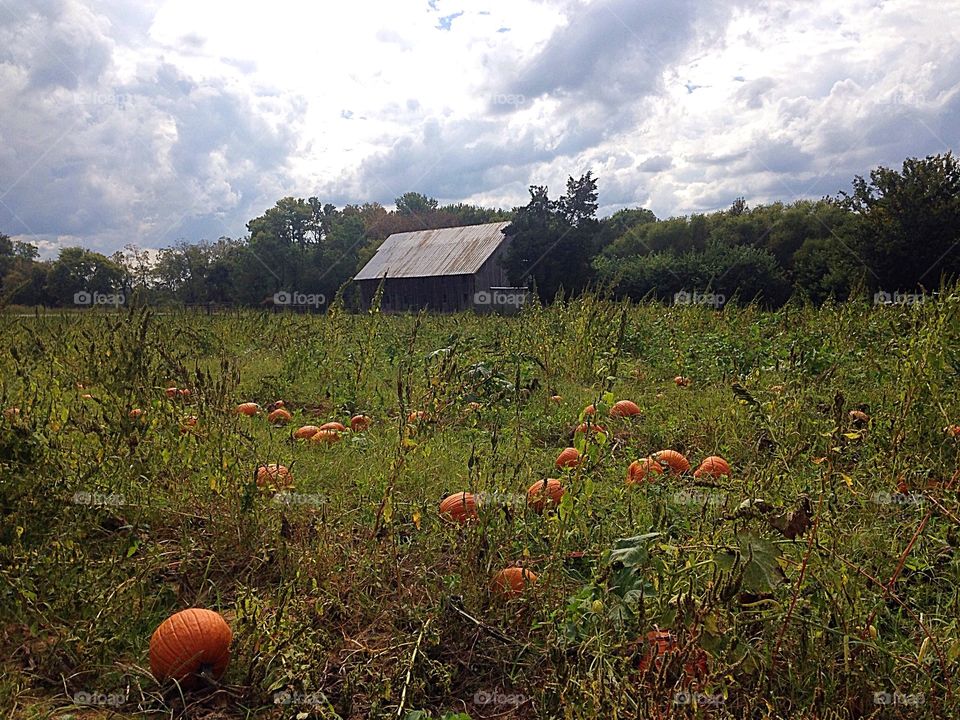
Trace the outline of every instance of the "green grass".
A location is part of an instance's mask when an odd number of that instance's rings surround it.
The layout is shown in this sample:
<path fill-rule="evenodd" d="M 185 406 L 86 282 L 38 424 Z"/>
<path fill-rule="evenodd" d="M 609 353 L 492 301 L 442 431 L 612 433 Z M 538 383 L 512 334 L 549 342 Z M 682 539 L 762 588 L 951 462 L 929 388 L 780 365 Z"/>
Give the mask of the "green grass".
<path fill-rule="evenodd" d="M 774 313 L 732 305 L 722 310 L 623 305 L 592 297 L 507 318 L 452 316 L 201 314 L 152 315 L 148 310 L 0 318 L 0 407 L 21 409 L 0 422 L 0 700 L 16 717 L 290 717 L 302 712 L 323 718 L 562 717 L 948 717 L 958 709 L 956 678 L 960 648 L 960 504 L 957 499 L 960 442 L 943 431 L 960 420 L 960 297 L 956 292 L 921 305 L 877 309 L 854 303 L 817 309 L 795 304 Z M 169 614 L 192 605 L 219 610 L 233 628 L 232 661 L 220 685 L 183 696 L 151 678 L 147 656 L 150 633 Z M 695 464 L 714 453 L 731 461 L 732 477 L 713 480 L 664 474 L 654 484 L 626 485 L 627 464 L 665 447 L 680 450 Z M 553 465 L 588 404 L 597 402 L 607 441 L 585 447 L 589 463 L 561 473 Z M 373 427 L 329 446 L 293 442 L 290 430 L 307 422 L 347 419 L 359 411 L 374 417 Z M 463 528 L 443 522 L 436 511 L 444 495 L 465 490 L 488 494 L 477 523 Z M 489 591 L 493 574 L 514 563 L 530 567 L 540 579 L 519 598 L 503 602 Z M 289 466 L 297 494 L 281 502 L 255 487 L 255 468 L 271 461 Z M 526 488 L 545 477 L 561 477 L 567 493 L 558 509 L 540 516 L 525 508 Z M 295 416 L 283 429 L 232 412 L 238 402 L 282 400 Z M 650 662 L 647 632 L 669 630 L 676 650 Z M 605 407 L 625 397 L 644 410 L 638 419 L 608 419 Z M 164 397 L 168 384 L 192 389 L 189 399 Z M 431 420 L 412 427 L 404 421 L 413 410 L 426 410 Z M 871 417 L 863 428 L 848 415 L 855 408 Z M 197 416 L 195 429 L 181 433 L 182 419 Z M 146 410 L 140 423 L 127 417 L 133 406 Z M 692 378 L 690 387 L 676 387 L 675 374 Z"/>

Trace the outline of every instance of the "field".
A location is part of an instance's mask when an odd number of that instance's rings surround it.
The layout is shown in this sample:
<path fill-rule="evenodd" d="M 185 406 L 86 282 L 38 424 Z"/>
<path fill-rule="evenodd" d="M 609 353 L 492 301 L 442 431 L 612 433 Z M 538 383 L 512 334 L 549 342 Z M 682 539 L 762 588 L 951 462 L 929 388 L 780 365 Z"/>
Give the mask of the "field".
<path fill-rule="evenodd" d="M 771 718 L 950 717 L 960 713 L 956 683 L 960 646 L 960 440 L 949 426 L 960 423 L 960 295 L 954 290 L 922 303 L 876 308 L 856 302 L 820 308 L 791 304 L 776 312 L 729 305 L 723 310 L 622 304 L 591 296 L 510 317 L 262 314 L 154 314 L 151 310 L 0 318 L 0 407 L 8 408 L 0 423 L 0 704 L 14 718 L 190 717 L 453 718 Z M 154 680 L 148 659 L 151 634 L 171 614 L 192 606 L 217 610 L 233 629 L 230 666 L 219 680 L 191 692 Z M 300 425 L 348 421 L 357 412 L 373 418 L 371 427 L 326 444 L 292 439 Z M 687 456 L 690 472 L 657 472 L 628 485 L 627 466 L 665 448 Z M 479 494 L 478 519 L 462 525 L 440 517 L 440 500 L 461 490 Z M 527 506 L 527 488 L 546 477 L 561 479 L 563 500 L 539 514 Z M 537 575 L 515 598 L 492 591 L 492 576 L 508 566 L 523 566 Z M 289 467 L 294 487 L 278 493 L 256 483 L 257 467 L 270 462 Z M 730 475 L 693 475 L 698 463 L 715 454 L 730 462 Z M 585 453 L 581 465 L 555 468 L 558 453 L 571 444 Z M 622 398 L 638 403 L 638 417 L 609 417 L 609 407 Z M 590 403 L 604 432 L 574 432 Z M 273 426 L 265 411 L 281 399 L 293 422 Z M 251 418 L 234 411 L 247 400 L 265 409 Z M 167 398 L 169 385 L 190 390 Z"/>

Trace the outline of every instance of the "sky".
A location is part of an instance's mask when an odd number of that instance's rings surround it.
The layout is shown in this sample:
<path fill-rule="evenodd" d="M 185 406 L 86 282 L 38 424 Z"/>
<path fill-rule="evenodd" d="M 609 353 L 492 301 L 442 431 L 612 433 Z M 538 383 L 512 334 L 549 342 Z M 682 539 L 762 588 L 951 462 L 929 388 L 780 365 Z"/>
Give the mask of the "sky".
<path fill-rule="evenodd" d="M 338 205 L 377 201 L 389 208 L 403 192 L 418 191 L 441 201 L 509 208 L 527 203 L 530 185 L 548 185 L 552 198 L 562 194 L 567 178 L 591 171 L 597 176 L 601 217 L 626 207 L 646 207 L 661 218 L 722 209 L 742 195 L 749 205 L 835 195 L 879 165 L 899 168 L 904 159 L 952 151 L 960 138 L 960 0 L 848 0 L 844 2 L 696 0 L 424 0 L 241 3 L 216 0 L 0 0 L 0 232 L 39 246 L 42 257 L 55 257 L 60 248 L 80 245 L 109 255 L 129 244 L 156 249 L 178 242 L 244 236 L 247 223 L 288 194 Z"/>

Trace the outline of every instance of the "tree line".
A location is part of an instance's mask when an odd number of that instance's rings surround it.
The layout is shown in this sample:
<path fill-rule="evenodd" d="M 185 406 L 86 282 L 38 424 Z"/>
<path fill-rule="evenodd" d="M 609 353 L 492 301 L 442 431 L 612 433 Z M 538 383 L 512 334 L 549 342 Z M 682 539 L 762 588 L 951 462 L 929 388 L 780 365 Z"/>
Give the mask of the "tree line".
<path fill-rule="evenodd" d="M 413 191 L 396 199 L 394 211 L 374 202 L 340 208 L 316 199 L 286 197 L 248 224 L 246 237 L 194 242 L 181 241 L 154 254 L 131 245 L 109 257 L 83 248 L 64 248 L 55 260 L 41 261 L 36 247 L 0 234 L 0 305 L 70 306 L 120 296 L 158 304 L 215 304 L 256 307 L 271 306 L 277 292 L 307 293 L 331 299 L 341 290 L 348 305 L 355 300 L 350 280 L 391 233 L 510 220 L 506 269 L 513 285 L 530 287 L 544 300 L 595 289 L 635 300 L 718 297 L 776 307 L 795 295 L 816 303 L 870 293 L 913 293 L 933 290 L 960 277 L 960 163 L 949 153 L 905 160 L 900 170 L 878 167 L 866 177 L 856 176 L 849 191 L 820 199 L 749 206 L 743 197 L 722 211 L 661 219 L 645 208 L 628 208 L 598 220 L 597 180 L 590 172 L 568 180 L 565 193 L 551 200 L 547 186 L 531 186 L 529 203 L 508 211 L 464 204 L 446 205 Z"/>

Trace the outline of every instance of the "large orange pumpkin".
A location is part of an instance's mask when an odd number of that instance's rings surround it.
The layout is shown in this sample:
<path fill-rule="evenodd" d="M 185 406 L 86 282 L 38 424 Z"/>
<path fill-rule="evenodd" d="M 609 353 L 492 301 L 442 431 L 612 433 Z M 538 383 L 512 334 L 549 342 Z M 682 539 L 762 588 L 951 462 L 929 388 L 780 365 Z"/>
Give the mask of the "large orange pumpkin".
<path fill-rule="evenodd" d="M 652 630 L 647 633 L 646 638 L 646 642 L 647 648 L 638 663 L 640 671 L 645 672 L 654 663 L 658 669 L 662 662 L 663 656 L 676 652 L 678 648 L 676 640 L 670 631 Z"/>
<path fill-rule="evenodd" d="M 318 426 L 312 425 L 305 425 L 297 429 L 293 434 L 294 439 L 311 439 L 320 429 Z"/>
<path fill-rule="evenodd" d="M 628 468 L 626 480 L 627 484 L 635 484 L 643 482 L 644 480 L 652 482 L 655 478 L 653 476 L 662 474 L 662 469 L 659 463 L 651 457 L 640 460 L 633 461 Z"/>
<path fill-rule="evenodd" d="M 342 424 L 335 421 L 325 423 L 318 428 L 321 430 L 334 430 L 338 432 L 345 432 L 347 428 Z"/>
<path fill-rule="evenodd" d="M 726 460 L 719 456 L 710 456 L 705 458 L 694 473 L 694 477 L 698 478 L 702 475 L 708 475 L 714 477 L 719 477 L 725 475 L 730 476 L 730 467 Z"/>
<path fill-rule="evenodd" d="M 330 444 L 338 442 L 341 439 L 339 431 L 332 429 L 326 429 L 318 428 L 317 431 L 310 436 L 309 441 L 316 444 L 325 443 Z"/>
<path fill-rule="evenodd" d="M 277 408 L 268 415 L 268 421 L 273 424 L 285 424 L 292 420 L 291 414 L 285 409 L 281 408 Z"/>
<path fill-rule="evenodd" d="M 621 400 L 616 402 L 610 410 L 608 414 L 612 417 L 629 417 L 639 415 L 641 412 L 639 407 L 633 401 L 627 400 Z"/>
<path fill-rule="evenodd" d="M 589 415 L 591 416 L 596 414 L 596 409 L 594 405 L 590 404 L 584 408 L 583 413 L 585 415 Z"/>
<path fill-rule="evenodd" d="M 690 469 L 690 464 L 686 457 L 680 453 L 674 450 L 669 449 L 657 452 L 652 455 L 653 459 L 668 466 L 673 474 L 678 474 L 686 472 Z"/>
<path fill-rule="evenodd" d="M 579 452 L 576 448 L 568 447 L 563 450 L 559 455 L 556 461 L 556 468 L 565 468 L 576 467 L 581 461 L 581 457 Z"/>
<path fill-rule="evenodd" d="M 175 680 L 185 689 L 193 689 L 201 683 L 201 673 L 208 673 L 214 678 L 221 678 L 230 660 L 230 646 L 232 633 L 226 621 L 216 612 L 198 608 L 191 608 L 174 614 L 159 625 L 151 637 L 149 648 L 150 668 L 155 678 L 162 683 L 170 679 Z"/>
<path fill-rule="evenodd" d="M 172 386 L 165 389 L 165 393 L 166 397 L 171 398 L 176 397 L 178 393 L 178 389 L 174 386 Z"/>
<path fill-rule="evenodd" d="M 293 484 L 293 478 L 292 474 L 286 466 L 275 464 L 264 465 L 258 466 L 256 474 L 256 482 L 259 487 L 268 487 L 272 488 L 289 487 Z"/>
<path fill-rule="evenodd" d="M 250 402 L 238 404 L 235 411 L 239 414 L 247 416 L 255 416 L 259 411 L 259 407 L 256 403 Z"/>
<path fill-rule="evenodd" d="M 537 482 L 530 486 L 527 492 L 527 502 L 529 507 L 538 513 L 542 512 L 548 504 L 556 506 L 559 505 L 564 494 L 564 490 L 559 480 L 552 478 L 548 478 Z"/>
<path fill-rule="evenodd" d="M 353 416 L 350 421 L 351 430 L 355 432 L 361 432 L 367 430 L 370 426 L 372 419 L 365 415 L 359 414 Z"/>
<path fill-rule="evenodd" d="M 442 518 L 455 522 L 462 525 L 470 521 L 477 519 L 477 504 L 474 495 L 468 492 L 462 492 L 450 495 L 441 502 L 439 511 Z"/>
<path fill-rule="evenodd" d="M 536 574 L 527 568 L 515 567 L 509 567 L 496 574 L 491 583 L 491 588 L 495 594 L 505 598 L 512 598 L 520 596 L 527 586 L 533 585 L 538 579 Z"/>

